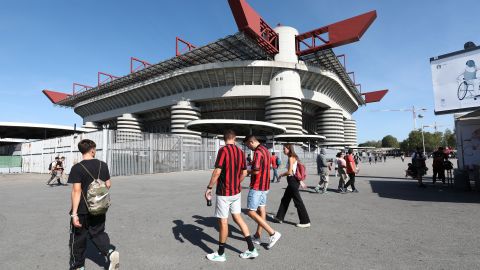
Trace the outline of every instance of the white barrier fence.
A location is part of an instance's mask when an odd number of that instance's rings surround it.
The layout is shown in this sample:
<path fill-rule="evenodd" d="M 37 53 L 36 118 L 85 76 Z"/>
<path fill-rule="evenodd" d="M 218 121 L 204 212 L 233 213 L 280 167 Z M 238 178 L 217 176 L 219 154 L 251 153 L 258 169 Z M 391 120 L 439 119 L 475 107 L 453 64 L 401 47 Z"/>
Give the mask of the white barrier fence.
<path fill-rule="evenodd" d="M 73 135 L 49 139 L 31 142 L 22 144 L 21 154 L 22 156 L 22 172 L 29 173 L 47 173 L 49 164 L 57 157 L 65 157 L 65 172 L 68 174 L 73 165 L 81 160 L 81 154 L 78 150 L 77 145 L 82 139 L 90 139 L 96 142 L 97 146 L 97 158 L 104 160 L 103 153 L 103 131 L 98 131 L 96 132 Z"/>
<path fill-rule="evenodd" d="M 214 167 L 217 152 L 222 143 L 218 138 L 203 138 L 200 144 L 196 145 L 189 143 L 184 143 L 182 137 L 167 134 L 145 133 L 140 133 L 130 137 L 112 130 L 103 130 L 94 132 L 74 135 L 38 141 L 26 143 L 21 146 L 22 164 L 22 172 L 29 173 L 48 173 L 48 166 L 57 157 L 65 157 L 64 167 L 65 173 L 69 174 L 71 167 L 82 159 L 81 154 L 78 150 L 77 145 L 83 139 L 91 139 L 97 144 L 97 158 L 104 161 L 109 165 L 111 176 L 146 174 L 198 170 L 207 170 Z M 297 146 L 296 150 L 300 158 L 309 168 L 311 174 L 314 170 L 316 154 Z M 282 168 L 285 164 L 286 158 L 282 153 L 282 145 L 275 145 L 275 151 L 282 160 Z"/>

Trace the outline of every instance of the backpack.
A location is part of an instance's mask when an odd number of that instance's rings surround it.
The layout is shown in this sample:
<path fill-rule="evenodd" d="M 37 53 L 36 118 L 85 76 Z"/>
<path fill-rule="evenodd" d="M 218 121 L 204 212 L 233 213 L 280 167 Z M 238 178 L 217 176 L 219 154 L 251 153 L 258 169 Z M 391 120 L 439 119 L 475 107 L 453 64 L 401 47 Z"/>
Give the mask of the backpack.
<path fill-rule="evenodd" d="M 79 163 L 93 180 L 93 182 L 88 186 L 86 198 L 82 188 L 82 195 L 86 203 L 88 210 L 91 215 L 101 215 L 106 213 L 108 209 L 111 204 L 109 190 L 106 185 L 105 181 L 99 179 L 101 170 L 101 160 L 100 163 L 98 176 L 99 177 L 95 178 L 82 163 Z"/>
<path fill-rule="evenodd" d="M 307 175 L 305 166 L 301 163 L 297 161 L 297 168 L 294 176 L 298 181 L 302 181 L 306 179 Z"/>
<path fill-rule="evenodd" d="M 53 162 L 51 162 L 48 167 L 48 170 L 51 171 L 52 170 L 52 166 Z"/>
<path fill-rule="evenodd" d="M 425 168 L 426 166 L 425 160 L 421 154 L 417 153 L 416 152 L 412 160 L 412 164 L 417 168 Z"/>
<path fill-rule="evenodd" d="M 281 165 L 281 161 L 279 157 L 276 158 L 276 163 L 277 167 Z"/>

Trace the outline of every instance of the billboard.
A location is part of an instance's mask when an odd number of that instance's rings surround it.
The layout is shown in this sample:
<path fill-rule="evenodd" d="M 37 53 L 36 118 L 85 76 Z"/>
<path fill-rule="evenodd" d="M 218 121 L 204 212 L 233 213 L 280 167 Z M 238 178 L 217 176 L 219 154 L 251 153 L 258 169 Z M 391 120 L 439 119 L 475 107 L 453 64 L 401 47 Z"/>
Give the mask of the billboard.
<path fill-rule="evenodd" d="M 474 49 L 464 50 L 441 56 L 435 57 L 430 59 L 435 103 L 435 114 L 442 114 L 474 110 L 480 107 L 480 46 Z"/>

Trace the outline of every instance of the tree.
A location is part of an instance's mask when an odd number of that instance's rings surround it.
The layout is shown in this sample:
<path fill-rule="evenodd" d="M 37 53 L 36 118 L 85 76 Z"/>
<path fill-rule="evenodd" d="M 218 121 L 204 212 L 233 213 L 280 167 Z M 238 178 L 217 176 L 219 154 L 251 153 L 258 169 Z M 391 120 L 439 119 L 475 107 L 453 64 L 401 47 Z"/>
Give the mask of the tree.
<path fill-rule="evenodd" d="M 397 148 L 399 147 L 399 143 L 397 139 L 391 135 L 388 135 L 384 137 L 383 138 L 381 141 L 381 146 L 384 147 L 393 148 Z"/>
<path fill-rule="evenodd" d="M 456 137 L 455 133 L 448 129 L 446 129 L 443 135 L 442 141 L 442 145 L 444 146 L 451 147 L 456 147 Z"/>
<path fill-rule="evenodd" d="M 370 140 L 368 141 L 367 141 L 358 145 L 361 147 L 371 147 L 380 148 L 382 146 L 381 141 Z"/>

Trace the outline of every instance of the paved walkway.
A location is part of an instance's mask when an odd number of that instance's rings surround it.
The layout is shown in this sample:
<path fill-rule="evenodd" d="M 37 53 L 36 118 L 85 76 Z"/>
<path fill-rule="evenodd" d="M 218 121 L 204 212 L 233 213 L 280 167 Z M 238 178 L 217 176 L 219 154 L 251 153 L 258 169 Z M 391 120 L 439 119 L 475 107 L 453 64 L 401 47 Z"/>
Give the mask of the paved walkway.
<path fill-rule="evenodd" d="M 259 249 L 260 256 L 254 260 L 242 260 L 237 255 L 247 247 L 236 227 L 231 227 L 232 235 L 228 242 L 227 262 L 223 264 L 207 262 L 204 255 L 217 248 L 216 220 L 212 216 L 214 207 L 207 207 L 202 195 L 210 177 L 210 172 L 191 172 L 122 177 L 114 177 L 112 195 L 113 204 L 108 214 L 107 228 L 112 240 L 120 252 L 122 269 L 420 269 L 480 269 L 480 237 L 477 231 L 480 226 L 480 194 L 456 192 L 438 185 L 434 187 L 430 184 L 427 189 L 418 189 L 414 181 L 404 178 L 403 171 L 406 164 L 397 159 L 390 159 L 386 162 L 373 165 L 363 164 L 356 184 L 361 193 L 344 195 L 331 192 L 327 196 L 303 191 L 302 195 L 312 220 L 312 228 L 299 229 L 291 225 L 299 221 L 292 203 L 287 216 L 288 223 L 272 225 L 284 235 L 272 250 Z M 0 269 L 68 269 L 68 246 L 70 187 L 49 187 L 45 185 L 46 175 L 0 175 Z M 285 186 L 284 178 L 281 184 L 273 184 L 269 197 L 269 211 L 276 211 Z M 89 252 L 87 262 L 87 269 L 102 269 L 103 259 L 95 252 Z M 317 175 L 309 175 L 307 182 L 312 187 L 317 181 Z M 331 187 L 336 187 L 338 179 L 331 177 Z M 252 232 L 254 228 L 253 222 L 245 216 Z M 246 191 L 242 205 L 246 206 Z"/>

